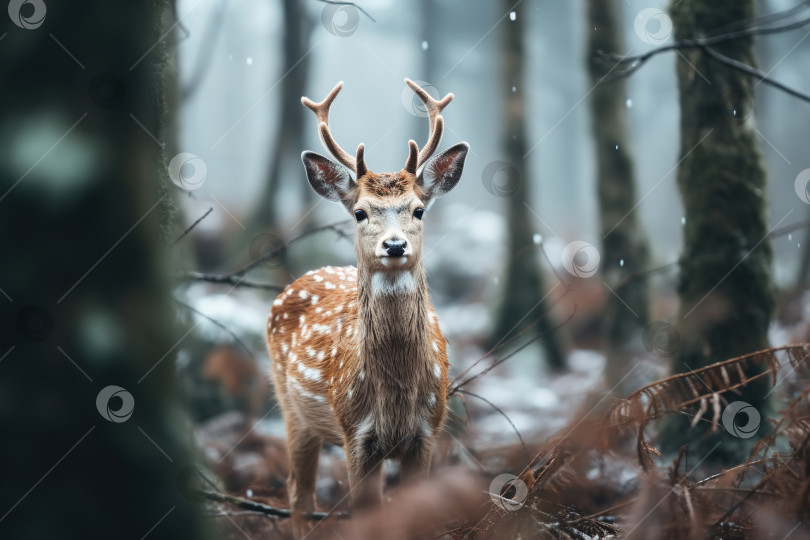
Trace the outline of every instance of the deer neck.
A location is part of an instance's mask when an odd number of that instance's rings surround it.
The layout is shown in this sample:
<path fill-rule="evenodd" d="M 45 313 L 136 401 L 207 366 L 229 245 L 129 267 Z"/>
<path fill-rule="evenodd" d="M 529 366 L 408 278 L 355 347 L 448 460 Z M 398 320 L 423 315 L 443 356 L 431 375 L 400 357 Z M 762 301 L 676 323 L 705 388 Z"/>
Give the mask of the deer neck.
<path fill-rule="evenodd" d="M 409 270 L 378 272 L 358 268 L 358 321 L 360 344 L 359 357 L 364 369 L 373 373 L 378 372 L 386 379 L 407 380 L 421 363 L 429 363 L 429 298 L 426 276 L 423 266 L 419 264 Z"/>

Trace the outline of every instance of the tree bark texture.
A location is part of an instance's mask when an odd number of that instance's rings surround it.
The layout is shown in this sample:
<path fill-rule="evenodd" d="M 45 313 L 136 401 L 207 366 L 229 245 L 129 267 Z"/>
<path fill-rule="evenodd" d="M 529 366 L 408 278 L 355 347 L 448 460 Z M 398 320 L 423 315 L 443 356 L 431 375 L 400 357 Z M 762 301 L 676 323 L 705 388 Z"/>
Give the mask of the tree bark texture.
<path fill-rule="evenodd" d="M 173 358 L 180 339 L 166 275 L 164 246 L 173 234 L 174 186 L 169 179 L 161 144 L 164 112 L 162 78 L 165 54 L 160 17 L 168 12 L 165 2 L 148 1 L 124 3 L 90 0 L 80 2 L 23 4 L 19 26 L 6 16 L 0 24 L 2 80 L 0 99 L 6 109 L 0 117 L 0 245 L 4 246 L 0 274 L 2 331 L 0 335 L 0 459 L 0 538 L 202 538 L 203 534 L 195 504 L 183 497 L 177 481 L 190 459 L 189 428 L 178 404 Z"/>
<path fill-rule="evenodd" d="M 648 319 L 648 287 L 646 277 L 626 279 L 647 269 L 649 264 L 648 240 L 639 224 L 636 211 L 637 199 L 633 160 L 630 150 L 627 122 L 627 97 L 624 77 L 608 82 L 602 81 L 610 69 L 610 63 L 600 59 L 600 53 L 621 53 L 624 49 L 622 33 L 620 0 L 588 0 L 588 33 L 587 64 L 593 89 L 590 102 L 597 161 L 597 189 L 600 214 L 600 228 L 602 237 L 601 270 L 603 278 L 612 291 L 606 297 L 604 321 L 604 345 L 606 356 L 606 382 L 616 395 L 622 396 L 634 390 L 632 378 L 624 378 L 632 366 L 633 350 L 631 343 L 638 343 Z"/>
<path fill-rule="evenodd" d="M 672 366 L 673 372 L 681 372 L 768 347 L 767 332 L 776 300 L 771 274 L 772 251 L 768 235 L 765 194 L 766 175 L 755 131 L 753 79 L 716 62 L 699 50 L 692 50 L 676 60 L 681 110 L 681 147 L 677 178 L 685 213 L 684 239 L 678 285 L 681 303 L 677 326 L 680 334 L 680 348 Z M 754 16 L 756 3 L 752 0 L 681 0 L 672 4 L 671 12 L 677 39 L 707 36 L 727 25 Z M 688 444 L 696 459 L 703 459 L 713 447 L 709 461 L 740 461 L 757 437 L 749 439 L 736 438 L 722 429 L 712 431 L 710 422 L 700 422 L 692 429 L 686 416 L 667 422 L 661 436 L 664 450 L 677 451 L 681 444 Z M 754 406 L 764 419 L 767 413 L 770 378 L 764 376 L 758 384 L 743 388 L 740 392 L 723 396 L 727 402 L 744 401 Z M 717 45 L 718 52 L 754 66 L 752 39 L 744 38 Z M 763 422 L 758 435 L 765 433 L 767 425 Z"/>
<path fill-rule="evenodd" d="M 501 192 L 505 198 L 509 234 L 503 296 L 496 320 L 495 332 L 491 340 L 494 345 L 505 338 L 512 337 L 540 317 L 540 321 L 529 335 L 543 334 L 542 343 L 547 363 L 555 370 L 565 366 L 565 355 L 558 332 L 551 329 L 554 325 L 549 309 L 549 303 L 542 299 L 547 292 L 544 287 L 544 281 L 538 261 L 538 251 L 532 240 L 536 230 L 531 214 L 525 203 L 531 200 L 531 189 L 538 184 L 532 177 L 525 156 L 528 150 L 527 137 L 524 75 L 525 61 L 523 32 L 525 12 L 512 2 L 503 1 L 503 7 L 517 13 L 514 20 L 505 21 L 506 27 L 502 34 L 502 46 L 503 138 L 502 149 L 508 171 L 500 171 L 510 176 L 508 190 Z"/>

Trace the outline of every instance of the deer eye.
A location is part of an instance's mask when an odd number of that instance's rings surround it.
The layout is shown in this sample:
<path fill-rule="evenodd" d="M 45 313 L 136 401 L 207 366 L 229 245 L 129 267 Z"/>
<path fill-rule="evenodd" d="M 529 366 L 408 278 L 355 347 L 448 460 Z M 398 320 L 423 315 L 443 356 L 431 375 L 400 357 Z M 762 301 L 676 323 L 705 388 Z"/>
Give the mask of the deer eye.
<path fill-rule="evenodd" d="M 414 211 L 413 216 L 417 219 L 422 219 L 424 212 L 424 208 L 416 208 Z"/>
<path fill-rule="evenodd" d="M 367 215 L 365 211 L 361 209 L 359 209 L 354 211 L 355 218 L 358 223 L 361 222 L 367 218 Z"/>

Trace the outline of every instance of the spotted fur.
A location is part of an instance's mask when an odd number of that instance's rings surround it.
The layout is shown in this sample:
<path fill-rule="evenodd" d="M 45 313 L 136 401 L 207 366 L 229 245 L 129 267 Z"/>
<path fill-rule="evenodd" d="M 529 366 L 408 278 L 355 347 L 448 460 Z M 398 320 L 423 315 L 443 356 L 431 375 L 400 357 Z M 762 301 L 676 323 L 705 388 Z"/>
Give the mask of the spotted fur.
<path fill-rule="evenodd" d="M 424 272 L 416 272 L 414 290 L 388 295 L 373 292 L 372 275 L 364 275 L 354 267 L 329 267 L 307 273 L 286 288 L 273 303 L 268 321 L 267 338 L 272 364 L 271 370 L 277 396 L 283 411 L 290 441 L 297 441 L 290 448 L 293 470 L 291 479 L 302 499 L 293 503 L 306 512 L 314 509 L 311 486 L 304 486 L 296 473 L 295 462 L 316 463 L 318 450 L 323 441 L 345 447 L 352 486 L 378 467 L 382 458 L 401 460 L 405 476 L 427 474 L 433 440 L 444 420 L 449 365 L 445 342 L 428 295 Z M 373 481 L 365 493 L 355 493 L 356 498 L 374 498 L 381 484 Z"/>
<path fill-rule="evenodd" d="M 437 101 L 411 81 L 405 81 L 427 105 L 431 134 L 421 153 L 414 141 L 409 141 L 409 156 L 404 169 L 394 173 L 374 173 L 366 168 L 362 143 L 353 158 L 337 144 L 328 127 L 328 110 L 343 85 L 339 83 L 320 104 L 302 97 L 302 103 L 316 114 L 322 142 L 340 164 L 313 152 L 303 152 L 302 159 L 310 186 L 323 198 L 342 203 L 357 220 L 355 245 L 358 267 L 327 267 L 309 272 L 288 286 L 273 302 L 267 326 L 267 339 L 275 391 L 285 419 L 290 469 L 288 487 L 295 537 L 303 536 L 303 514 L 315 509 L 314 489 L 319 450 L 324 441 L 345 447 L 351 496 L 356 505 L 381 499 L 383 460 L 398 459 L 404 482 L 428 474 L 433 443 L 445 417 L 449 365 L 446 347 L 429 295 L 422 259 L 423 215 L 432 200 L 448 192 L 458 183 L 469 146 L 461 142 L 430 159 L 441 138 L 443 120 L 439 112 L 453 99 L 451 94 Z"/>

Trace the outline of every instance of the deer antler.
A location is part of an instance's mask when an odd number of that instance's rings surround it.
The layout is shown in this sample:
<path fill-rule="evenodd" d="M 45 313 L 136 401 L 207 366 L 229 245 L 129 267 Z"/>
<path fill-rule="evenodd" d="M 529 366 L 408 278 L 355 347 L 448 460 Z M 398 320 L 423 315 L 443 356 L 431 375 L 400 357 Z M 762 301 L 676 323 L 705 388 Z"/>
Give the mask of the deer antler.
<path fill-rule="evenodd" d="M 451 102 L 454 96 L 450 93 L 440 100 L 436 100 L 423 89 L 411 80 L 406 78 L 405 82 L 417 95 L 425 105 L 429 116 L 429 125 L 430 131 L 428 140 L 416 159 L 416 166 L 413 172 L 424 164 L 427 160 L 435 151 L 441 140 L 443 132 L 443 119 L 441 115 L 442 110 Z M 416 146 L 409 143 L 410 154 L 413 154 Z M 410 164 L 414 162 L 413 155 L 409 155 L 407 168 Z"/>
<path fill-rule="evenodd" d="M 320 103 L 316 103 L 306 97 L 301 97 L 301 103 L 315 113 L 319 124 L 318 126 L 319 132 L 322 142 L 327 150 L 341 163 L 356 173 L 358 177 L 363 175 L 367 170 L 363 158 L 363 147 L 362 142 L 358 147 L 356 159 L 340 147 L 331 134 L 329 127 L 329 110 L 332 103 L 343 86 L 343 82 L 341 80 Z"/>

